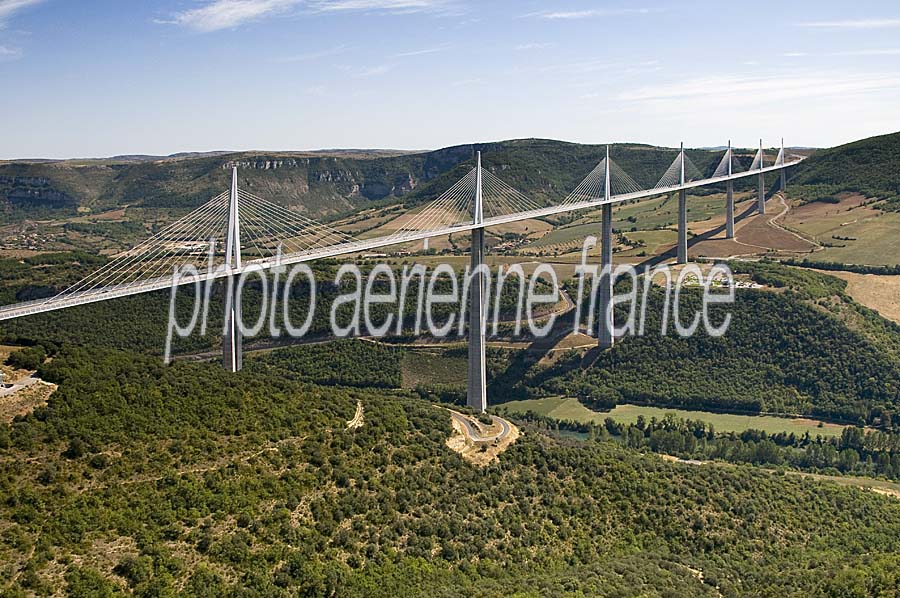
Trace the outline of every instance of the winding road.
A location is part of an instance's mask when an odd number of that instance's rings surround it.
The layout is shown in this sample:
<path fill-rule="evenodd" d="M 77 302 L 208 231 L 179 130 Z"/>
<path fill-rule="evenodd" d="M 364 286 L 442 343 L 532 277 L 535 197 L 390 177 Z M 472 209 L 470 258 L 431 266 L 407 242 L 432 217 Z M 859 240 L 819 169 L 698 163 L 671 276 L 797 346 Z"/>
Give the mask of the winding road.
<path fill-rule="evenodd" d="M 491 414 L 492 421 L 492 425 L 500 427 L 500 431 L 492 435 L 484 435 L 481 429 L 482 424 L 473 417 L 448 409 L 454 421 L 458 422 L 462 427 L 468 439 L 474 443 L 479 444 L 498 442 L 506 438 L 511 433 L 511 426 L 509 422 L 504 419 Z"/>

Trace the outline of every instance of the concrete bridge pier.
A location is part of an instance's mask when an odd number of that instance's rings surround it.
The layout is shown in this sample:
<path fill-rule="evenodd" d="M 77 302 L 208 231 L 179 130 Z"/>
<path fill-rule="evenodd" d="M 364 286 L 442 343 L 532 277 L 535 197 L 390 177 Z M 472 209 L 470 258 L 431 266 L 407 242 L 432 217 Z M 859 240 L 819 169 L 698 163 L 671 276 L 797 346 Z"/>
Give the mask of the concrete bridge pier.
<path fill-rule="evenodd" d="M 233 276 L 228 278 L 227 285 L 229 296 L 226 300 L 225 323 L 223 338 L 223 366 L 226 371 L 233 373 L 240 371 L 242 367 L 242 335 L 239 327 L 238 314 L 240 314 L 240 306 L 237 301 L 236 285 L 238 277 Z"/>
<path fill-rule="evenodd" d="M 601 209 L 601 261 L 599 297 L 598 344 L 601 349 L 607 349 L 612 347 L 614 343 L 614 318 L 612 301 L 613 297 L 613 246 L 614 242 L 612 226 L 612 203 L 605 203 Z M 604 201 L 609 202 L 611 195 L 609 149 L 607 145 L 605 177 Z"/>
<path fill-rule="evenodd" d="M 467 405 L 478 412 L 485 412 L 487 407 L 486 383 L 485 330 L 485 307 L 484 300 L 486 283 L 483 269 L 485 252 L 484 227 L 472 229 L 471 248 L 471 272 L 472 278 L 470 282 L 468 336 L 468 368 Z M 477 152 L 476 185 L 474 207 L 474 224 L 483 224 L 481 153 Z"/>
<path fill-rule="evenodd" d="M 760 172 L 758 179 L 758 212 L 762 215 L 766 213 L 766 207 L 765 203 L 766 199 L 765 173 Z M 760 140 L 759 152 L 760 158 L 759 169 L 762 171 L 764 167 L 764 157 L 762 144 L 762 140 Z"/>
<path fill-rule="evenodd" d="M 728 180 L 726 184 L 726 239 L 733 239 L 735 235 L 734 232 L 734 199 L 733 194 L 734 188 L 732 180 Z M 728 143 L 727 156 L 728 163 L 727 174 L 730 177 L 733 173 L 733 158 L 730 139 Z"/>
<path fill-rule="evenodd" d="M 226 300 L 225 323 L 223 334 L 223 367 L 228 371 L 233 373 L 239 371 L 242 367 L 242 337 L 240 327 L 241 308 L 238 298 L 237 287 L 238 275 L 233 275 L 228 278 L 226 285 Z M 239 216 L 237 177 L 237 168 L 233 167 L 228 221 L 226 233 L 225 264 L 230 268 L 238 270 L 241 266 L 240 223 Z"/>
<path fill-rule="evenodd" d="M 732 239 L 735 237 L 734 226 L 734 208 L 733 185 L 733 181 L 728 180 L 726 184 L 726 239 Z"/>
<path fill-rule="evenodd" d="M 683 189 L 679 191 L 678 202 L 678 228 L 677 251 L 677 263 L 684 264 L 688 262 L 687 240 L 686 191 Z M 685 155 L 682 141 L 680 155 L 681 164 L 680 167 L 680 183 L 683 187 L 686 178 L 685 171 Z"/>
<path fill-rule="evenodd" d="M 678 198 L 678 228 L 677 251 L 677 263 L 682 264 L 686 264 L 688 260 L 687 227 L 686 190 L 680 190 Z"/>
<path fill-rule="evenodd" d="M 758 199 L 758 210 L 759 214 L 763 215 L 766 213 L 765 194 L 766 196 L 765 183 L 765 174 L 759 174 L 758 183 L 759 190 Z"/>

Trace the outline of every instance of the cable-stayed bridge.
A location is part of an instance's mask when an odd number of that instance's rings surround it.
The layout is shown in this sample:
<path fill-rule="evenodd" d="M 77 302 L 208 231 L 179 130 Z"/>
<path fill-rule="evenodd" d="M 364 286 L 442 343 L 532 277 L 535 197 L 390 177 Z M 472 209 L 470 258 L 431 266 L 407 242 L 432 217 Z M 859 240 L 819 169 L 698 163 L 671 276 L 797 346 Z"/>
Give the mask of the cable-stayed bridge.
<path fill-rule="evenodd" d="M 612 264 L 612 204 L 674 193 L 680 195 L 677 252 L 679 264 L 687 261 L 686 191 L 692 188 L 721 183 L 726 184 L 726 237 L 734 237 L 733 181 L 758 175 L 758 209 L 765 213 L 765 174 L 779 171 L 783 190 L 785 183 L 785 169 L 800 162 L 803 158 L 786 155 L 783 145 L 775 158 L 766 155 L 761 144 L 749 168 L 742 168 L 729 144 L 712 175 L 705 178 L 682 149 L 654 187 L 643 189 L 607 154 L 571 193 L 557 203 L 540 203 L 513 188 L 481 164 L 480 152 L 474 167 L 436 199 L 411 210 L 394 221 L 395 231 L 377 238 L 359 239 L 239 188 L 234 167 L 231 187 L 128 251 L 118 255 L 96 271 L 56 295 L 43 299 L 0 307 L 0 321 L 189 284 L 325 258 L 332 258 L 471 230 L 473 279 L 469 313 L 470 356 L 469 404 L 482 410 L 486 407 L 484 363 L 484 278 L 475 268 L 484 263 L 484 229 L 506 223 L 601 207 L 601 265 Z M 241 368 L 241 338 L 236 326 L 235 305 L 229 301 L 224 342 L 224 364 L 233 372 Z M 611 317 L 600 320 L 599 343 L 604 348 L 613 344 Z M 611 278 L 600 287 L 600 313 L 606 313 L 612 297 Z"/>

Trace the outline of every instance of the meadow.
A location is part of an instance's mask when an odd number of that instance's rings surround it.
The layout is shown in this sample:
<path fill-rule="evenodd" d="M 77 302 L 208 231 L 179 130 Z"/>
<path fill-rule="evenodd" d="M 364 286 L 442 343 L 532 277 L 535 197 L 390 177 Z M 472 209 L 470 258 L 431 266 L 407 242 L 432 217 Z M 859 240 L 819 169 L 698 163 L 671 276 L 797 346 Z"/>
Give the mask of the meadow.
<path fill-rule="evenodd" d="M 648 421 L 652 418 L 660 420 L 670 414 L 679 418 L 705 422 L 712 425 L 717 432 L 742 432 L 749 429 L 760 430 L 770 434 L 782 432 L 802 435 L 808 432 L 810 436 L 839 437 L 845 426 L 821 422 L 805 418 L 790 418 L 764 415 L 754 416 L 622 404 L 607 412 L 601 412 L 590 410 L 574 398 L 558 397 L 531 399 L 504 403 L 500 408 L 510 414 L 530 411 L 562 421 L 602 424 L 607 417 L 625 425 L 636 423 L 641 416 Z"/>

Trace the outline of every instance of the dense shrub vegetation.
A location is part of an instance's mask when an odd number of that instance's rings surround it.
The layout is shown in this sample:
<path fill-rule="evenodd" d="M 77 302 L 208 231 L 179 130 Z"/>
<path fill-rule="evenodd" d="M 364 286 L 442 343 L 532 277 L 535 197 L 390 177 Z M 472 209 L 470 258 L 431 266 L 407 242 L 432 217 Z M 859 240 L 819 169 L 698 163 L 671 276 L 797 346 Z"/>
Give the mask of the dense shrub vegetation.
<path fill-rule="evenodd" d="M 445 413 L 414 397 L 392 391 L 318 386 L 284 376 L 282 355 L 275 353 L 235 376 L 224 374 L 216 364 L 163 366 L 158 359 L 110 350 L 65 348 L 40 373 L 61 386 L 49 405 L 3 429 L 0 439 L 0 572 L 9 593 L 67 591 L 75 595 L 102 595 L 125 589 L 140 595 L 224 595 L 242 587 L 243 595 L 367 595 L 371 596 L 487 594 L 686 595 L 752 595 L 863 595 L 889 592 L 900 580 L 900 503 L 865 491 L 734 468 L 704 468 L 669 464 L 614 442 L 556 442 L 529 428 L 497 464 L 480 469 L 465 462 L 443 444 L 451 429 Z M 359 341 L 317 347 L 322 360 L 371 359 L 379 350 Z M 358 400 L 365 402 L 365 425 L 356 431 L 344 430 Z"/>

